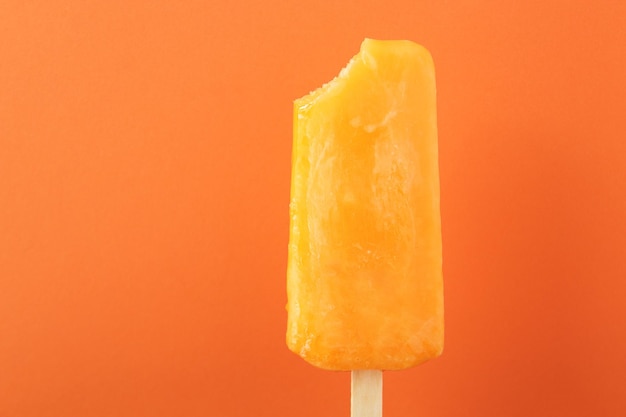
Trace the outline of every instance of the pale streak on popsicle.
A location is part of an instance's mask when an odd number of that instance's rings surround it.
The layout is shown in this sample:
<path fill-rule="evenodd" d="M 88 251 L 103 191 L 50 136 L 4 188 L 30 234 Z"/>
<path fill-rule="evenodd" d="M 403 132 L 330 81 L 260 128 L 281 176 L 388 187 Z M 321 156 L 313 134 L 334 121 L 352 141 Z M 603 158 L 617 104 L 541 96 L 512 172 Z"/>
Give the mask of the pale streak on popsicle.
<path fill-rule="evenodd" d="M 435 77 L 431 56 L 425 48 L 408 41 L 380 41 L 365 39 L 359 52 L 334 80 L 294 103 L 294 132 L 287 289 L 288 295 L 287 343 L 290 349 L 315 366 L 332 370 L 392 370 L 409 368 L 441 354 L 443 347 L 443 294 L 440 220 Z"/>

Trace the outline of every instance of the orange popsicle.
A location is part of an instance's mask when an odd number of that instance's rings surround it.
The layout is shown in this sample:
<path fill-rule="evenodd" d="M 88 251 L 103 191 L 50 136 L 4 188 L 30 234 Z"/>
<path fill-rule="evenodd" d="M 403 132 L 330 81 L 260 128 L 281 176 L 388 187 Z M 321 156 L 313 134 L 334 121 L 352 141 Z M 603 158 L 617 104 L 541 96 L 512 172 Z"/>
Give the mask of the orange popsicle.
<path fill-rule="evenodd" d="M 294 131 L 287 282 L 288 304 L 287 346 L 312 365 L 331 370 L 391 370 L 409 368 L 441 354 L 443 347 L 443 300 L 435 78 L 432 58 L 426 48 L 409 41 L 384 41 L 365 39 L 359 52 L 334 80 L 294 102 Z"/>

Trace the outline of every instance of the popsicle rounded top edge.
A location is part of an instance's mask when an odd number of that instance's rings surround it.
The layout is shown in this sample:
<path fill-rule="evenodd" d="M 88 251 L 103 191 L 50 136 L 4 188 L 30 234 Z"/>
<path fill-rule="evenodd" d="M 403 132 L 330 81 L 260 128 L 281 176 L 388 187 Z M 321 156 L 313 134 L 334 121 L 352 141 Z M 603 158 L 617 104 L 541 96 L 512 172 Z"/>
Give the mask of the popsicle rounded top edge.
<path fill-rule="evenodd" d="M 393 40 L 395 39 L 386 40 L 370 38 L 365 38 L 361 44 L 360 51 L 363 51 L 364 49 L 368 49 L 386 46 L 392 44 L 399 45 L 403 46 L 408 49 L 414 49 L 417 53 L 424 54 L 432 60 L 431 52 L 424 46 L 416 42 L 409 40 L 405 39 L 401 39 Z"/>
<path fill-rule="evenodd" d="M 346 77 L 352 65 L 356 60 L 361 59 L 368 54 L 377 56 L 382 48 L 387 48 L 391 45 L 398 47 L 402 47 L 408 51 L 413 50 L 416 57 L 424 61 L 424 64 L 428 66 L 434 70 L 434 64 L 432 56 L 429 50 L 422 45 L 410 40 L 384 40 L 365 37 L 361 43 L 359 52 L 354 56 L 350 60 L 341 70 L 337 76 L 305 95 L 294 100 L 293 103 L 296 110 L 311 103 L 318 97 L 330 90 L 339 83 L 342 78 Z"/>

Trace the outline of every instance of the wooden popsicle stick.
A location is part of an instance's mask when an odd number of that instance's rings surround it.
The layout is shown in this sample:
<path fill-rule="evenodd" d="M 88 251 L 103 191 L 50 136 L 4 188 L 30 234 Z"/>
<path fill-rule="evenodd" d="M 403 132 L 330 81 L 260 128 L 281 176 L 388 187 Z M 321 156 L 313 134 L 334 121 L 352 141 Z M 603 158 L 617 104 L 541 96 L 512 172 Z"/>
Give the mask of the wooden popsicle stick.
<path fill-rule="evenodd" d="M 383 372 L 380 370 L 356 370 L 351 372 L 351 417 L 382 417 L 382 392 Z"/>

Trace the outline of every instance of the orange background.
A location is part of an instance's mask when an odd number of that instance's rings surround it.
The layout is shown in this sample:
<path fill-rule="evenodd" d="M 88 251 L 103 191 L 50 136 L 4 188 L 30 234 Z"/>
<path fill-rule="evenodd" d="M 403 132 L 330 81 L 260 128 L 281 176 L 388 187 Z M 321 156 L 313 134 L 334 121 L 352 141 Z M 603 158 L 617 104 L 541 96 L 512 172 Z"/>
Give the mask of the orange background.
<path fill-rule="evenodd" d="M 319 371 L 285 348 L 285 282 L 293 99 L 331 79 L 358 49 L 362 38 L 410 38 L 430 48 L 437 66 L 446 315 L 446 350 L 441 358 L 411 370 L 385 374 L 385 416 L 626 416 L 626 2 L 616 1 L 303 1 L 15 1 L 0 3 L 0 417 L 93 416 L 349 416 L 349 374 Z"/>

